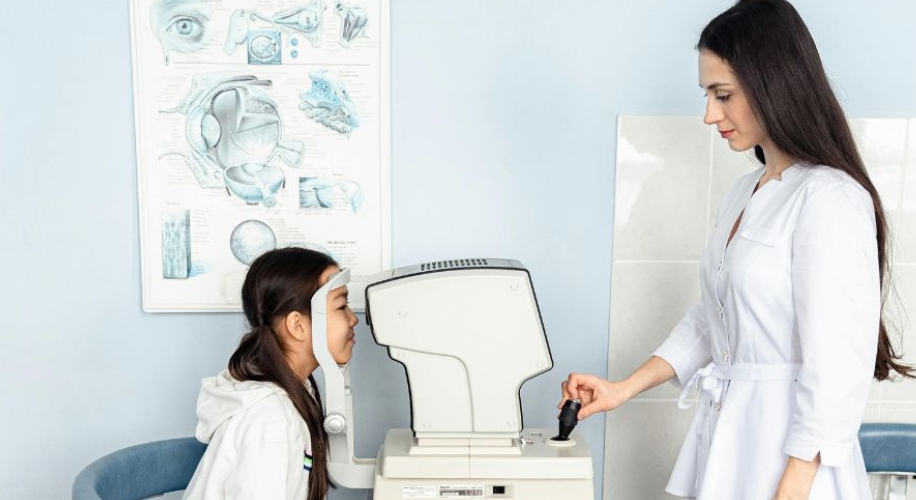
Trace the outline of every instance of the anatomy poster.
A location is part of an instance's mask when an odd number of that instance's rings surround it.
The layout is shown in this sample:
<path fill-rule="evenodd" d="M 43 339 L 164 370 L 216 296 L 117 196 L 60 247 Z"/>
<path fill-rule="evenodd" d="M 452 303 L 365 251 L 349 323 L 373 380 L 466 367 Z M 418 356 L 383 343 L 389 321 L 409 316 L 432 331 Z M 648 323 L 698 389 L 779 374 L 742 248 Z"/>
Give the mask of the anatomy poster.
<path fill-rule="evenodd" d="M 268 0 L 259 2 L 238 0 L 131 0 L 131 7 L 138 180 L 140 210 L 143 305 L 145 311 L 240 311 L 240 290 L 248 265 L 263 252 L 278 247 L 299 246 L 329 253 L 343 267 L 352 269 L 351 306 L 362 310 L 367 277 L 390 266 L 389 133 L 389 0 Z"/>

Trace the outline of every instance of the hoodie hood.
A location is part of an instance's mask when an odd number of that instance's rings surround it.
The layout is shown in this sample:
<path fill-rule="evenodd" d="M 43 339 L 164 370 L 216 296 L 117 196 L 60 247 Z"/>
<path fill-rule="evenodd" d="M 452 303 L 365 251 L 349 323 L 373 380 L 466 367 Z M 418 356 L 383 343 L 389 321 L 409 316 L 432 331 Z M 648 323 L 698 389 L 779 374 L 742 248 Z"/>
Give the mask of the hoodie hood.
<path fill-rule="evenodd" d="M 201 442 L 206 444 L 210 442 L 214 434 L 227 420 L 245 411 L 262 400 L 275 394 L 286 394 L 283 390 L 271 382 L 249 381 L 238 381 L 231 377 L 227 369 L 218 375 L 203 379 L 201 391 L 197 403 L 197 410 L 198 422 L 196 430 L 196 438 Z"/>

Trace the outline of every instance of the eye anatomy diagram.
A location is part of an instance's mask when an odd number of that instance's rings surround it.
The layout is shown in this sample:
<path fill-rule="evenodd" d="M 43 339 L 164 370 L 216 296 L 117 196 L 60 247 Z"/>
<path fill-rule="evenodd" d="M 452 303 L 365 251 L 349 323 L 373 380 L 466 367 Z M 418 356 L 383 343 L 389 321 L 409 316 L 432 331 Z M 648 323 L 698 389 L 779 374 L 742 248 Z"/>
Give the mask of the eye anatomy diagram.
<path fill-rule="evenodd" d="M 359 184 L 354 181 L 346 179 L 328 178 L 299 177 L 299 191 L 300 209 L 324 209 L 345 210 L 355 214 L 360 212 L 365 200 L 364 194 Z"/>
<path fill-rule="evenodd" d="M 264 89 L 271 85 L 270 80 L 261 80 L 249 75 L 242 76 L 196 75 L 193 80 L 191 90 L 179 105 L 162 113 L 182 113 L 186 115 L 185 135 L 192 150 L 187 154 L 173 153 L 183 157 L 202 188 L 224 188 L 248 204 L 262 203 L 266 208 L 276 205 L 276 194 L 284 183 L 284 174 L 281 168 L 270 163 L 278 159 L 290 166 L 299 166 L 305 146 L 300 141 L 284 140 L 281 116 L 275 103 Z"/>
<path fill-rule="evenodd" d="M 272 229 L 265 223 L 259 220 L 246 220 L 235 227 L 231 234 L 229 243 L 232 254 L 243 264 L 249 265 L 260 255 L 270 250 L 277 248 L 277 240 L 276 235 Z"/>
<path fill-rule="evenodd" d="M 248 44 L 249 64 L 262 64 L 267 55 L 265 49 L 274 50 L 276 62 L 271 59 L 271 63 L 279 63 L 281 42 L 281 31 L 291 35 L 300 35 L 309 40 L 313 47 L 320 47 L 324 12 L 326 8 L 323 0 L 314 0 L 302 6 L 277 12 L 271 16 L 266 16 L 253 11 L 238 9 L 231 14 L 227 36 L 223 49 L 226 54 L 233 54 L 240 45 Z M 277 46 L 267 46 L 267 33 L 273 33 L 270 37 Z M 258 29 L 257 25 L 268 26 L 271 30 Z"/>
<path fill-rule="evenodd" d="M 303 110 L 308 117 L 329 128 L 343 134 L 349 135 L 351 131 L 359 126 L 359 120 L 355 105 L 341 79 L 335 74 L 326 70 L 312 71 L 309 75 L 312 82 L 311 88 L 307 92 L 299 93 L 300 101 L 299 108 Z"/>
<path fill-rule="evenodd" d="M 258 30 L 256 31 L 250 31 L 248 35 L 249 40 L 248 45 L 248 64 L 280 64 L 282 59 L 281 50 L 281 38 L 279 32 L 268 30 Z"/>
<path fill-rule="evenodd" d="M 391 267 L 390 221 L 390 14 L 392 0 L 129 0 L 140 233 L 143 309 L 150 312 L 239 311 L 240 291 L 249 263 L 266 250 L 288 246 L 311 248 L 333 255 L 342 268 L 352 268 L 353 306 L 360 310 L 368 277 Z"/>
<path fill-rule="evenodd" d="M 275 14 L 270 20 L 277 26 L 285 28 L 301 34 L 305 37 L 315 46 L 318 42 L 318 38 L 322 24 L 325 7 L 323 0 L 314 0 L 308 5 L 298 8 L 286 10 Z"/>
<path fill-rule="evenodd" d="M 202 48 L 209 40 L 212 34 L 210 5 L 199 0 L 157 0 L 150 8 L 150 24 L 162 48 L 166 65 L 169 65 L 169 51 L 184 53 L 194 52 Z"/>
<path fill-rule="evenodd" d="M 355 5 L 347 4 L 341 2 L 336 5 L 336 10 L 341 19 L 341 29 L 339 42 L 342 47 L 349 48 L 356 38 L 366 36 L 365 31 L 368 21 L 367 14 L 363 8 Z"/>
<path fill-rule="evenodd" d="M 166 279 L 186 279 L 191 275 L 190 211 L 186 209 L 164 211 L 161 216 L 162 250 L 162 277 Z"/>

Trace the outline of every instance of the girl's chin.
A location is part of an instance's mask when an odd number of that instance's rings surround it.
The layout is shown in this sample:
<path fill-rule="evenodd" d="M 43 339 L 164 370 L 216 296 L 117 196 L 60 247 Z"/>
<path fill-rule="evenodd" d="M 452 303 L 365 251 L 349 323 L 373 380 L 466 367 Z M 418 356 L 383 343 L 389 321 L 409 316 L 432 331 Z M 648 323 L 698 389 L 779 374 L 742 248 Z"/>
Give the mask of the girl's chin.
<path fill-rule="evenodd" d="M 342 352 L 338 355 L 333 357 L 338 364 L 343 364 L 347 363 L 351 360 L 353 352 L 353 347 L 355 344 L 355 340 L 350 339 L 347 343 Z"/>

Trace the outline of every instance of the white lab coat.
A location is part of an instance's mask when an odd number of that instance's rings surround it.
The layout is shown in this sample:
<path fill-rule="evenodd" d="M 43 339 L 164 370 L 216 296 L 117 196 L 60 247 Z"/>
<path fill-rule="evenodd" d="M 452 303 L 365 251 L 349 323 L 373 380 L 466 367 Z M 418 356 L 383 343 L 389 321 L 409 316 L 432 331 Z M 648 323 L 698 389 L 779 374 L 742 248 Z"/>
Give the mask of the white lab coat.
<path fill-rule="evenodd" d="M 714 234 L 700 264 L 701 297 L 654 354 L 669 362 L 677 373 L 675 383 L 684 390 L 680 403 L 685 408 L 692 388 L 697 387 L 698 408 L 666 489 L 671 494 L 701 500 L 771 500 L 789 455 L 810 461 L 820 452 L 821 462 L 809 500 L 865 500 L 871 497 L 857 434 L 866 404 L 874 369 L 880 313 L 880 290 L 874 210 L 869 194 L 847 174 L 830 167 L 795 164 L 753 193 L 764 168 L 740 178 L 722 201 Z M 731 243 L 725 248 L 729 232 L 743 209 L 745 213 Z"/>

